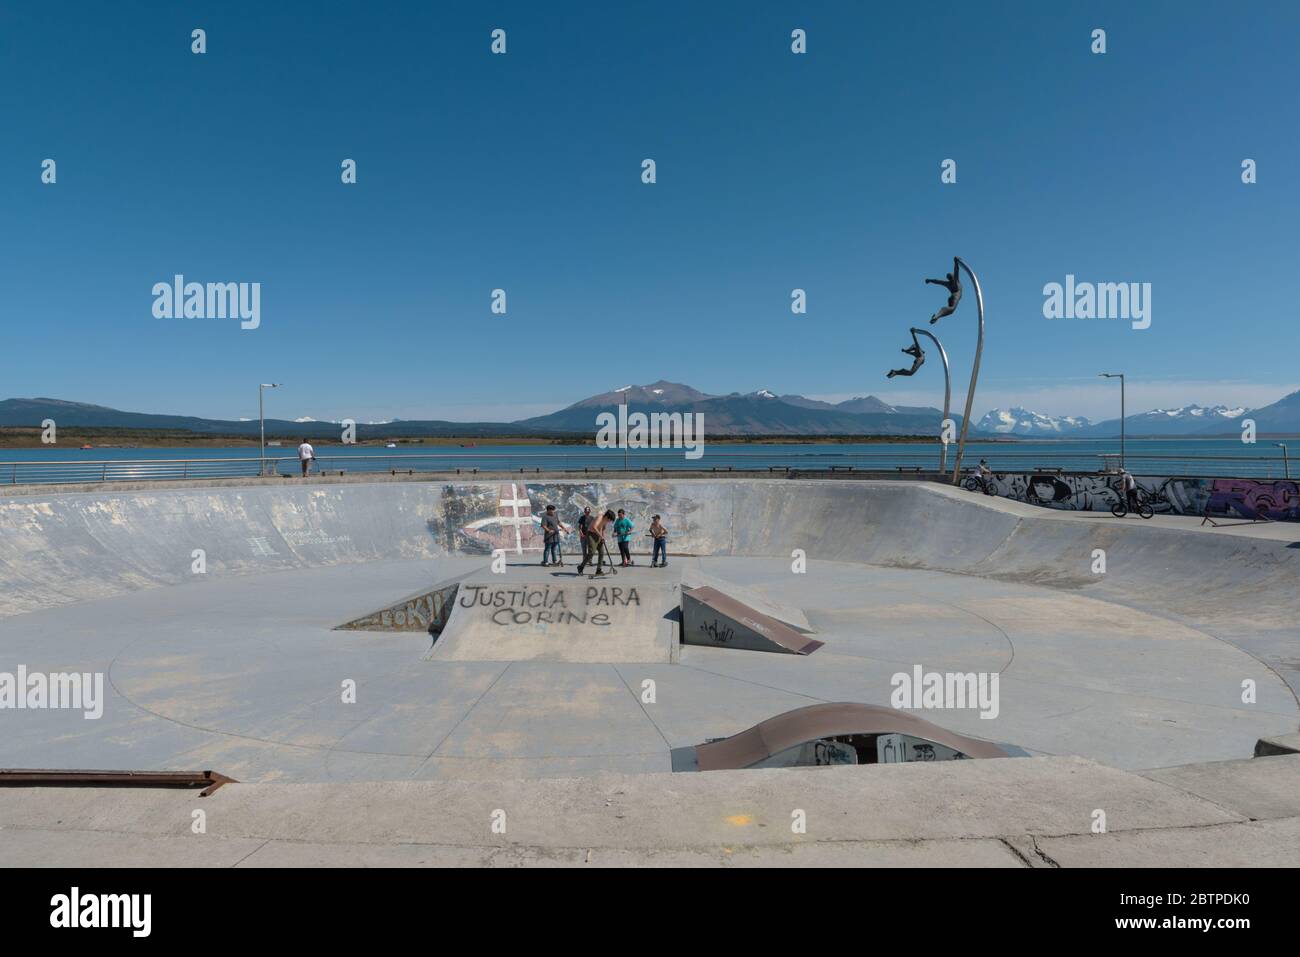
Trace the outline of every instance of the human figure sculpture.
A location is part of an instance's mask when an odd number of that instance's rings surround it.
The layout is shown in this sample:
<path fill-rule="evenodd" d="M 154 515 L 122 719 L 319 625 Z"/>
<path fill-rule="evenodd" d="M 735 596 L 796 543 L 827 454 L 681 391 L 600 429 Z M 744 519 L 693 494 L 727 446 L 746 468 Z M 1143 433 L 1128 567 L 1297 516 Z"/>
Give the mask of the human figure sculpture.
<path fill-rule="evenodd" d="M 934 314 L 930 320 L 932 324 L 954 312 L 962 296 L 962 288 L 960 280 L 960 273 L 959 258 L 955 257 L 953 271 L 946 275 L 945 279 L 925 279 L 925 284 L 934 284 L 947 289 L 950 294 L 946 306 Z"/>
<path fill-rule="evenodd" d="M 917 338 L 916 332 L 912 332 L 913 344 L 900 350 L 906 354 L 912 356 L 914 360 L 911 367 L 891 370 L 886 374 L 889 379 L 897 376 L 913 376 L 925 362 L 925 354 Z"/>

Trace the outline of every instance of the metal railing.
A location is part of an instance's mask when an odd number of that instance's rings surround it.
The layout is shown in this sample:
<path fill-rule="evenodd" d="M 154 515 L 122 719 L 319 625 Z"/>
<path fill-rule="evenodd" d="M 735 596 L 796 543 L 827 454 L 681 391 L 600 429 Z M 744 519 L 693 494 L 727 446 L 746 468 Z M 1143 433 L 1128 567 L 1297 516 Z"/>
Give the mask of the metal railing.
<path fill-rule="evenodd" d="M 392 473 L 517 474 L 560 472 L 580 474 L 669 472 L 676 471 L 781 474 L 792 472 L 932 474 L 936 456 L 930 446 L 896 446 L 866 451 L 838 451 L 831 445 L 803 451 L 709 451 L 699 460 L 686 459 L 681 450 L 635 450 L 625 470 L 621 450 L 471 452 L 423 453 L 376 455 L 357 453 L 318 456 L 312 465 L 312 474 Z M 91 458 L 76 460 L 0 461 L 0 484 L 86 483 L 258 477 L 260 458 L 211 456 L 199 458 Z M 1288 475 L 1282 456 L 1145 454 L 1131 452 L 1127 458 L 1128 469 L 1136 475 L 1227 477 L 1282 479 Z M 1100 472 L 1115 455 L 1111 452 L 1022 451 L 976 446 L 972 459 L 986 458 L 994 472 Z M 301 475 L 297 457 L 267 458 L 267 474 L 288 478 Z"/>

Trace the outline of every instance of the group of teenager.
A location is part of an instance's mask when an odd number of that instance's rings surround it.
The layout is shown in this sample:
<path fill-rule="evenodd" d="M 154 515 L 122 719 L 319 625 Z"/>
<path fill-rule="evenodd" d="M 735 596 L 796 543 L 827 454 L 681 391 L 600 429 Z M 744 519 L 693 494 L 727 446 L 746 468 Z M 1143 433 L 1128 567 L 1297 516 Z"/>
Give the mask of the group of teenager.
<path fill-rule="evenodd" d="M 621 559 L 620 567 L 633 566 L 630 545 L 634 525 L 623 509 L 609 510 L 594 516 L 591 507 L 586 507 L 577 521 L 577 528 L 582 548 L 582 559 L 576 570 L 580 575 L 588 565 L 594 564 L 597 576 L 605 575 L 603 565 L 607 561 L 612 573 L 614 564 L 606 546 L 605 531 L 611 527 L 618 545 Z M 544 547 L 541 565 L 545 567 L 563 567 L 560 547 L 561 535 L 571 530 L 560 520 L 554 505 L 547 505 L 541 519 L 544 541 Z M 652 519 L 648 533 L 653 543 L 651 567 L 667 567 L 666 539 L 668 534 L 657 513 Z"/>

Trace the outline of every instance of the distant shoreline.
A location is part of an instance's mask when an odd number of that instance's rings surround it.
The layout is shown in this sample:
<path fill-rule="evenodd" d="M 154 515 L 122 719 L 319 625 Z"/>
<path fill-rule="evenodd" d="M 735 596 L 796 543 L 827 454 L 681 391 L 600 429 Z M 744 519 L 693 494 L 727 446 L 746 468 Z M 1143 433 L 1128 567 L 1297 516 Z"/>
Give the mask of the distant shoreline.
<path fill-rule="evenodd" d="M 171 430 L 140 430 L 94 427 L 67 427 L 57 431 L 57 444 L 51 445 L 41 442 L 42 429 L 35 427 L 12 427 L 0 427 L 0 449 L 49 448 L 79 448 L 85 445 L 100 448 L 246 447 L 256 449 L 260 444 L 258 436 L 228 435 Z M 390 441 L 399 448 L 444 447 L 483 445 L 591 446 L 596 443 L 593 435 L 469 434 L 457 435 L 372 437 L 350 442 L 348 447 L 385 448 Z M 895 444 L 938 443 L 932 436 L 736 435 L 707 436 L 707 441 L 714 444 Z M 268 447 L 281 448 L 296 447 L 303 437 L 267 434 Z M 308 441 L 322 448 L 344 445 L 340 440 L 308 435 Z M 1017 441 L 1002 438 L 991 441 Z"/>
<path fill-rule="evenodd" d="M 181 447 L 204 448 L 259 448 L 258 436 L 198 433 L 181 430 L 159 430 L 69 426 L 58 431 L 55 445 L 41 442 L 42 430 L 38 427 L 0 426 L 0 450 L 39 449 L 43 450 L 91 448 L 144 450 Z M 594 436 L 573 434 L 541 435 L 534 434 L 452 435 L 370 437 L 348 444 L 349 448 L 385 449 L 390 441 L 400 449 L 466 447 L 494 445 L 581 447 L 594 445 Z M 765 435 L 707 435 L 706 442 L 717 445 L 852 445 L 937 444 L 935 437 L 919 435 Z M 970 436 L 967 444 L 1070 443 L 1115 443 L 1119 437 L 1023 436 Z M 1129 441 L 1161 441 L 1176 442 L 1238 439 L 1234 433 L 1216 436 L 1156 436 L 1128 435 Z M 302 439 L 302 435 L 267 434 L 268 448 L 293 450 Z M 309 435 L 309 442 L 323 450 L 344 445 L 340 440 Z M 1279 433 L 1259 435 L 1260 441 L 1296 436 Z"/>

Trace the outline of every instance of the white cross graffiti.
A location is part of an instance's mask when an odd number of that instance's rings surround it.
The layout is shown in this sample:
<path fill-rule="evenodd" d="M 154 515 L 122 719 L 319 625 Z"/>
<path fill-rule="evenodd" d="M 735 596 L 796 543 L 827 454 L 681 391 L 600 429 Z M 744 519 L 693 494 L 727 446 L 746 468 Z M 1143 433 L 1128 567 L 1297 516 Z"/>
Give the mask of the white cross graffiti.
<path fill-rule="evenodd" d="M 476 531 L 490 525 L 513 526 L 515 534 L 515 553 L 523 554 L 522 537 L 523 526 L 538 525 L 540 520 L 536 516 L 519 514 L 521 506 L 532 507 L 525 486 L 523 499 L 519 497 L 518 483 L 511 485 L 510 497 L 499 499 L 499 512 L 508 507 L 512 509 L 513 515 L 500 514 L 496 516 L 476 520 L 464 526 L 465 530 Z"/>
<path fill-rule="evenodd" d="M 499 504 L 503 507 L 510 506 L 513 510 L 513 516 L 500 516 L 501 525 L 514 526 L 516 545 L 516 552 L 521 554 L 523 550 L 522 545 L 522 536 L 521 525 L 526 524 L 534 524 L 531 516 L 519 516 L 519 506 L 531 506 L 530 500 L 526 497 L 522 499 L 518 498 L 517 484 L 511 484 L 511 496 L 509 500 L 502 499 Z"/>

